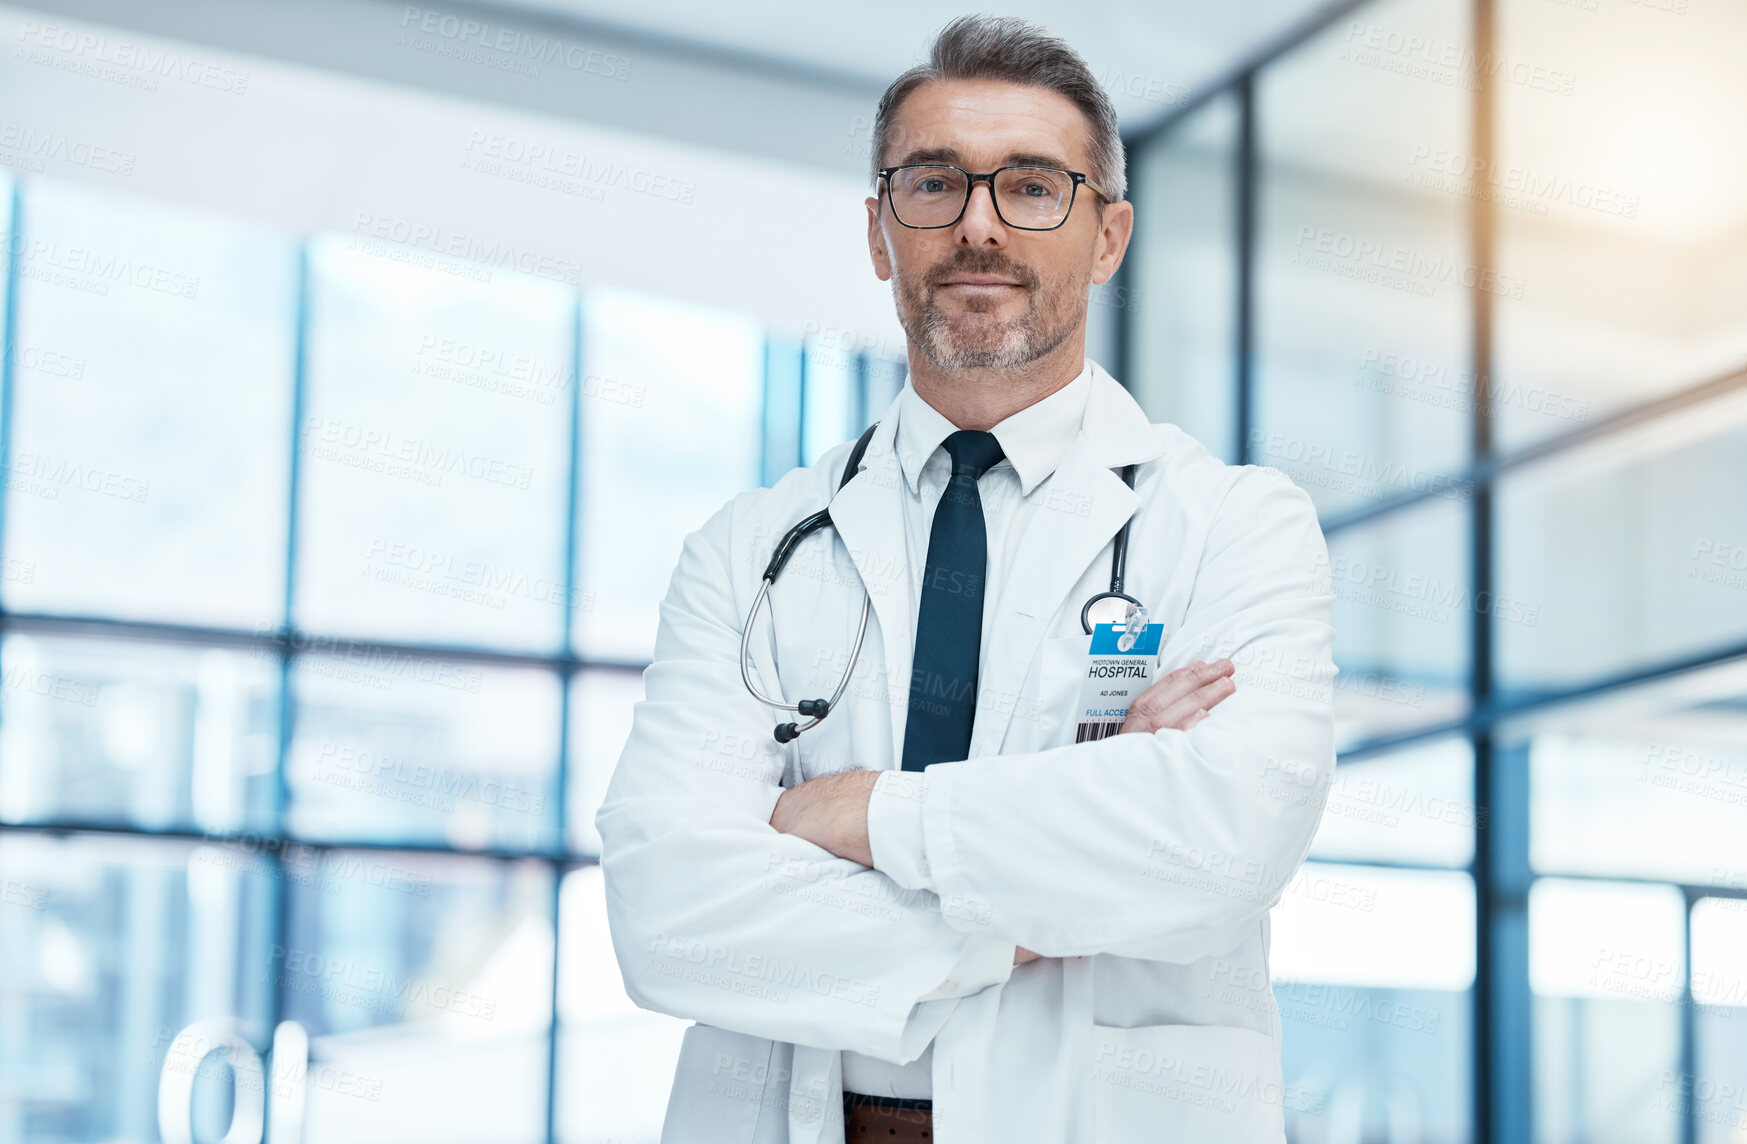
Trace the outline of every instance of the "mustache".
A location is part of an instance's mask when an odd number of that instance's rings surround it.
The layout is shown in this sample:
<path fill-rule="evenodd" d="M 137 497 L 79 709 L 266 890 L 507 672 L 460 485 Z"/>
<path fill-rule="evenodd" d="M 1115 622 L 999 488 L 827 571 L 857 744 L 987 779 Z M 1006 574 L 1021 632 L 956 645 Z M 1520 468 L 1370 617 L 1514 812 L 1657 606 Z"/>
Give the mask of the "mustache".
<path fill-rule="evenodd" d="M 937 287 L 955 278 L 966 275 L 996 275 L 1013 280 L 1026 289 L 1033 289 L 1037 284 L 1037 277 L 1028 267 L 1002 258 L 987 258 L 970 257 L 953 259 L 932 269 L 925 278 L 929 287 Z"/>

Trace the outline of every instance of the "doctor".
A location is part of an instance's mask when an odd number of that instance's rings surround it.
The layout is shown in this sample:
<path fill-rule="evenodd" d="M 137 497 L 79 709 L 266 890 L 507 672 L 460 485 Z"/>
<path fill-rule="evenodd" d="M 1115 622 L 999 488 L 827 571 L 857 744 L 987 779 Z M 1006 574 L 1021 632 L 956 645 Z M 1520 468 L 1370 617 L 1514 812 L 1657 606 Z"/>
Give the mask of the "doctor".
<path fill-rule="evenodd" d="M 1225 465 L 1174 425 L 1154 423 L 1083 349 L 1089 288 L 1116 272 L 1133 226 L 1113 108 L 1079 55 L 1040 28 L 1010 18 L 962 17 L 939 34 L 928 62 L 898 77 L 878 107 L 867 234 L 875 273 L 890 282 L 908 342 L 910 382 L 882 416 L 853 467 L 849 442 L 764 489 L 738 494 L 684 541 L 630 736 L 597 817 L 611 933 L 627 989 L 639 1005 L 689 1019 L 663 1130 L 666 1144 L 898 1142 L 1283 1142 L 1286 1115 L 1317 1110 L 1281 1081 L 1279 1021 L 1268 976 L 1269 912 L 1309 849 L 1333 772 L 1331 600 L 1324 543 L 1309 498 L 1275 469 Z M 1127 537 L 1126 591 L 1147 611 L 1113 616 L 1158 643 L 1153 676 L 1112 735 L 1083 730 L 1092 638 L 1081 624 L 1084 601 L 1107 591 L 1119 537 Z M 829 505 L 830 522 L 798 543 L 746 633 L 771 552 L 790 526 Z M 780 742 L 772 727 L 789 715 L 754 698 L 747 685 L 783 704 L 842 693 L 826 714 Z"/>

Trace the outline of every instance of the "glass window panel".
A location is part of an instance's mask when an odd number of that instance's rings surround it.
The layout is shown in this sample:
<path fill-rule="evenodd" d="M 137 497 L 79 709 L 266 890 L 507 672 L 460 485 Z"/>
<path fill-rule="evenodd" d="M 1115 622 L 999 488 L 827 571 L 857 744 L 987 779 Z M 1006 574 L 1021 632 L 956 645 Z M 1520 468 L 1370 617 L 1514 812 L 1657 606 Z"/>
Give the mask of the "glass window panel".
<path fill-rule="evenodd" d="M 6 574 L 0 586 L 8 609 L 248 627 L 277 622 L 283 606 L 296 249 L 291 240 L 228 221 L 69 183 L 36 180 L 24 192 L 16 339 L 19 364 L 11 393 L 10 466 L 6 483 Z"/>
<path fill-rule="evenodd" d="M 1471 1139 L 1468 1070 L 1470 989 L 1474 974 L 1474 898 L 1472 882 L 1465 874 L 1390 870 L 1312 862 L 1305 864 L 1272 912 L 1271 962 L 1283 1033 L 1282 1063 L 1288 1090 L 1288 1133 L 1293 1140 L 1351 1139 L 1457 1141 Z"/>
<path fill-rule="evenodd" d="M 1223 460 L 1237 462 L 1235 376 L 1237 107 L 1233 97 L 1213 99 L 1135 156 L 1138 195 L 1135 246 L 1127 256 L 1129 287 L 1102 287 L 1110 303 L 1128 311 L 1134 377 L 1123 378 L 1152 420 L 1173 422 Z"/>
<path fill-rule="evenodd" d="M 1529 969 L 1534 994 L 1533 1033 L 1536 1139 L 1559 1144 L 1673 1144 L 1678 1138 L 1678 1116 L 1666 1089 L 1678 1061 L 1678 1001 L 1684 980 L 1684 901 L 1678 889 L 1668 886 L 1580 882 L 1543 878 L 1532 886 L 1529 897 Z"/>
<path fill-rule="evenodd" d="M 1467 8 L 1435 0 L 1384 0 L 1345 18 L 1258 75 L 1255 393 L 1249 460 L 1287 471 L 1324 511 L 1387 498 L 1407 489 L 1441 489 L 1467 459 L 1474 391 L 1467 345 L 1472 284 L 1479 280 L 1468 253 L 1464 186 L 1439 172 L 1469 141 L 1466 65 L 1445 61 L 1469 58 Z"/>
<path fill-rule="evenodd" d="M 1342 746 L 1460 717 L 1467 712 L 1470 635 L 1475 609 L 1493 603 L 1471 591 L 1466 503 L 1435 498 L 1376 520 L 1333 530 L 1328 536 L 1329 565 L 1327 570 L 1333 595 L 1334 657 L 1339 670 L 1334 682 L 1337 740 Z"/>
<path fill-rule="evenodd" d="M 759 326 L 742 316 L 601 290 L 587 296 L 584 335 L 586 372 L 615 382 L 613 392 L 635 395 L 636 401 L 583 401 L 578 579 L 583 589 L 574 641 L 580 654 L 602 659 L 645 660 L 652 656 L 660 600 L 665 594 L 686 534 L 695 530 L 736 493 L 757 486 L 760 476 L 764 338 Z"/>
<path fill-rule="evenodd" d="M 1678 879 L 1690 883 L 1724 882 L 1742 876 L 1741 839 L 1747 836 L 1747 752 L 1737 737 L 1747 721 L 1734 701 L 1662 712 L 1592 716 L 1582 728 L 1578 714 L 1563 722 L 1580 724 L 1535 734 L 1530 745 L 1531 813 L 1531 862 L 1540 871 Z M 1620 706 L 1630 706 L 1631 697 L 1620 697 Z"/>
<path fill-rule="evenodd" d="M 868 361 L 868 393 L 861 428 L 882 416 L 904 387 L 908 377 L 907 363 L 901 360 L 892 360 L 870 357 Z"/>
<path fill-rule="evenodd" d="M 809 343 L 806 347 L 805 386 L 803 400 L 802 465 L 812 466 L 825 451 L 857 436 L 864 426 L 854 424 L 861 403 L 856 377 L 857 369 L 854 355 L 832 346 Z"/>
<path fill-rule="evenodd" d="M 375 1141 L 420 1144 L 535 1141 L 544 1138 L 548 1038 L 553 984 L 552 872 L 546 864 L 374 851 L 337 853 L 325 859 L 327 876 L 319 883 L 291 882 L 288 933 L 270 971 L 286 1013 L 309 1033 L 311 1058 L 337 1074 L 362 1078 L 362 1084 L 312 1095 L 304 1138 L 310 1144 Z"/>
<path fill-rule="evenodd" d="M 0 999 L 0 1139 L 50 1144 L 105 1140 L 158 1140 L 159 1075 L 168 1069 L 193 1073 L 195 1063 L 171 1049 L 180 1030 L 197 1020 L 224 1022 L 258 1049 L 267 1045 L 268 993 L 260 969 L 267 961 L 274 897 L 268 865 L 257 856 L 214 846 L 93 836 L 61 837 L 0 833 Z M 212 1093 L 196 1112 L 211 1113 Z M 211 1115 L 195 1123 L 211 1126 Z"/>
<path fill-rule="evenodd" d="M 803 448 L 804 343 L 786 338 L 770 337 L 765 349 L 761 416 L 763 431 L 762 484 L 768 487 L 799 463 Z"/>
<path fill-rule="evenodd" d="M 149 641 L 13 633 L 0 640 L 0 822 L 65 820 L 159 828 L 190 828 L 219 833 L 269 826 L 274 811 L 279 717 L 279 658 L 271 651 L 180 645 Z"/>
<path fill-rule="evenodd" d="M 585 670 L 572 677 L 568 807 L 569 845 L 573 853 L 598 856 L 603 846 L 593 821 L 632 727 L 633 706 L 644 698 L 642 673 L 606 670 Z"/>
<path fill-rule="evenodd" d="M 1747 6 L 1667 0 L 1601 6 L 1506 0 L 1498 5 L 1499 54 L 1512 65 L 1509 81 L 1497 83 L 1497 162 L 1485 178 L 1497 215 L 1498 264 L 1502 276 L 1524 285 L 1522 296 L 1498 307 L 1495 329 L 1497 439 L 1507 449 L 1571 429 L 1647 398 L 1747 368 L 1747 250 L 1739 239 L 1747 220 L 1747 87 L 1738 49 L 1747 39 Z"/>
<path fill-rule="evenodd" d="M 1442 739 L 1382 757 L 1340 763 L 1329 786 L 1322 820 L 1310 852 L 1314 858 L 1411 863 L 1464 868 L 1472 859 L 1476 823 L 1481 817 L 1473 803 L 1473 748 L 1467 739 Z M 1282 777 L 1269 793 L 1313 797 L 1320 793 Z"/>
<path fill-rule="evenodd" d="M 1697 1005 L 1747 1011 L 1747 898 L 1704 897 L 1694 904 L 1691 919 L 1692 943 L 1692 997 Z"/>
<path fill-rule="evenodd" d="M 1459 990 L 1471 985 L 1474 973 L 1474 899 L 1471 879 L 1465 873 L 1401 870 L 1307 861 L 1290 883 L 1273 912 L 1273 968 L 1276 979 Z"/>
<path fill-rule="evenodd" d="M 560 286 L 530 278 L 476 270 L 485 280 L 390 261 L 329 238 L 312 243 L 306 411 L 298 431 L 301 464 L 296 616 L 301 629 L 385 639 L 553 650 L 560 645 L 565 615 L 564 559 L 574 295 Z M 600 384 L 596 396 L 620 391 Z"/>
<path fill-rule="evenodd" d="M 1662 661 L 1737 644 L 1747 633 L 1747 499 L 1737 494 L 1747 477 L 1747 392 L 1738 392 L 1505 474 L 1496 497 L 1499 601 L 1518 601 L 1531 622 L 1495 624 L 1501 686 L 1520 697 L 1550 692 Z"/>
<path fill-rule="evenodd" d="M 1747 1075 L 1747 899 L 1708 897 L 1695 902 L 1691 916 L 1696 1072 L 1690 1077 L 1671 1077 L 1664 1093 L 1673 1104 L 1692 1106 L 1698 1126 L 1698 1144 L 1736 1144 L 1747 1127 L 1747 1092 L 1742 1084 Z"/>
<path fill-rule="evenodd" d="M 683 1034 L 689 1021 L 638 1008 L 626 994 L 607 925 L 604 884 L 598 866 L 575 869 L 565 876 L 561 896 L 560 931 L 563 954 L 559 977 L 558 1010 L 560 1023 L 557 1135 L 562 1144 L 606 1144 L 659 1138 Z"/>
<path fill-rule="evenodd" d="M 559 678 L 549 670 L 442 661 L 398 652 L 349 654 L 330 646 L 326 654 L 302 654 L 294 661 L 292 683 L 297 715 L 287 763 L 288 829 L 301 838 L 444 844 L 459 848 L 540 849 L 553 843 L 560 690 Z"/>

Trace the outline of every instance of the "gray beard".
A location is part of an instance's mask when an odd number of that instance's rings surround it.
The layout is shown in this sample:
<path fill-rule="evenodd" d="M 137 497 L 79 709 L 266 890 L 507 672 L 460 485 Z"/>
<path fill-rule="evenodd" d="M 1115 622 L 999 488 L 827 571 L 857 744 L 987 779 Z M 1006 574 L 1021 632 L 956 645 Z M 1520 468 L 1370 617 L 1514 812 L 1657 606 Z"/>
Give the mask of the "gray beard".
<path fill-rule="evenodd" d="M 1003 322 L 990 333 L 993 320 L 989 314 L 967 310 L 956 322 L 937 302 L 916 300 L 917 318 L 900 306 L 899 318 L 908 337 L 938 369 L 953 371 L 969 369 L 1013 369 L 1029 364 L 1058 347 L 1072 332 L 1077 321 L 1071 318 L 1053 329 L 1045 328 L 1034 297 L 1023 316 Z M 982 327 L 975 333 L 966 333 L 961 326 Z"/>

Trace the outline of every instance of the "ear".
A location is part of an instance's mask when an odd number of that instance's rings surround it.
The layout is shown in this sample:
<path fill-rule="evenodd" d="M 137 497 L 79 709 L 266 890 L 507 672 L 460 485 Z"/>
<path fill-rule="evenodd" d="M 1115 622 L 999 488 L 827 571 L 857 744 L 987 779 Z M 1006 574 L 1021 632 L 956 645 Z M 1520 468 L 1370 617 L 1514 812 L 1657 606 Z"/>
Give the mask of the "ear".
<path fill-rule="evenodd" d="M 885 236 L 880 224 L 880 198 L 876 196 L 864 200 L 868 213 L 868 240 L 871 259 L 878 279 L 882 281 L 889 281 L 892 276 L 891 261 L 885 246 Z"/>
<path fill-rule="evenodd" d="M 1120 266 L 1132 236 L 1134 214 L 1132 204 L 1127 200 L 1106 204 L 1094 244 L 1094 261 L 1091 276 L 1092 283 L 1101 285 L 1108 281 Z"/>

